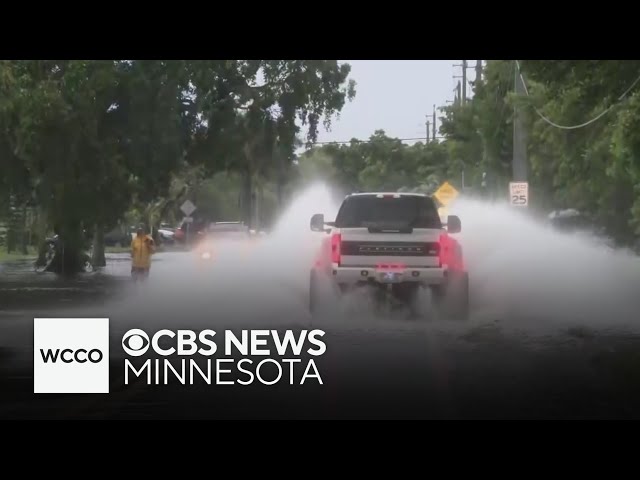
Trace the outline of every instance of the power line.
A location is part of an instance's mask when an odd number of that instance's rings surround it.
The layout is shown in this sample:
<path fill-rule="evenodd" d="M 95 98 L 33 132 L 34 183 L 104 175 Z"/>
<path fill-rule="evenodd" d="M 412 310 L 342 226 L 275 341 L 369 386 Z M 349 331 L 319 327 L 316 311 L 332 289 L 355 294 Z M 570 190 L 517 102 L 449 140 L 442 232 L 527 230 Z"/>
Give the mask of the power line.
<path fill-rule="evenodd" d="M 317 145 L 338 144 L 349 144 L 353 142 L 358 143 L 370 143 L 376 140 L 359 140 L 356 139 L 348 141 L 338 141 L 316 142 L 311 145 Z M 391 140 L 408 141 L 424 141 L 426 137 L 416 137 L 412 138 L 390 138 Z M 447 137 L 441 136 L 435 136 L 436 139 L 444 139 Z M 431 136 L 431 140 L 435 137 Z"/>
<path fill-rule="evenodd" d="M 588 121 L 578 125 L 566 126 L 560 125 L 554 122 L 541 113 L 537 107 L 533 107 L 538 116 L 544 121 L 553 127 L 566 130 L 570 130 L 582 128 L 593 123 L 601 118 L 616 106 L 619 102 L 623 100 L 626 96 L 636 85 L 640 80 L 640 76 L 639 76 L 624 93 L 618 97 L 616 101 L 597 116 Z M 518 71 L 526 96 L 529 97 L 529 92 L 520 67 L 519 61 L 516 59 L 516 64 Z"/>

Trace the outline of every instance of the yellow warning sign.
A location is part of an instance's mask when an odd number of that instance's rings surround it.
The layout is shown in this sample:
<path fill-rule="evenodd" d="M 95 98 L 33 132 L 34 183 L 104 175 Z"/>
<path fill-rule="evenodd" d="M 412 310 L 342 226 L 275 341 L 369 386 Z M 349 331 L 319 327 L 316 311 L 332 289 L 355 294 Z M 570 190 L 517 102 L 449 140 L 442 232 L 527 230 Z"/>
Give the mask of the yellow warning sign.
<path fill-rule="evenodd" d="M 442 205 L 446 207 L 450 203 L 460 194 L 452 185 L 447 182 L 445 182 L 435 191 L 434 196 Z"/>

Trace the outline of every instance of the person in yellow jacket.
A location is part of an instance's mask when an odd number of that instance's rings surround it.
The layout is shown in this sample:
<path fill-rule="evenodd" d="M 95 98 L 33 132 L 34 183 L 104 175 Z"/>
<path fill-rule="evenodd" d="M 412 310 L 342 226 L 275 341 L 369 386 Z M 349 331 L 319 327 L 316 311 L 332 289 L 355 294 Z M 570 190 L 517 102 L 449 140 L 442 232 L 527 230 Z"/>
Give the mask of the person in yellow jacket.
<path fill-rule="evenodd" d="M 135 281 L 146 279 L 149 275 L 151 263 L 151 257 L 155 252 L 155 244 L 153 238 L 145 233 L 144 228 L 138 228 L 136 235 L 132 241 L 131 246 L 132 265 L 131 274 Z"/>

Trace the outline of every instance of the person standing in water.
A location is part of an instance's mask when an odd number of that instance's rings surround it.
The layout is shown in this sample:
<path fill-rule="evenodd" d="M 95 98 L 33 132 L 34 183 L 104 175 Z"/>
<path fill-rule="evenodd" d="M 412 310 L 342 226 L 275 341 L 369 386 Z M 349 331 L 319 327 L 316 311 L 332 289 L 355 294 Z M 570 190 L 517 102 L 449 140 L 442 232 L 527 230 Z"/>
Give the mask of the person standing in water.
<path fill-rule="evenodd" d="M 151 261 L 151 257 L 155 252 L 155 244 L 153 238 L 145 233 L 144 227 L 138 227 L 136 235 L 131 244 L 132 267 L 131 272 L 134 281 L 143 281 L 149 276 Z"/>

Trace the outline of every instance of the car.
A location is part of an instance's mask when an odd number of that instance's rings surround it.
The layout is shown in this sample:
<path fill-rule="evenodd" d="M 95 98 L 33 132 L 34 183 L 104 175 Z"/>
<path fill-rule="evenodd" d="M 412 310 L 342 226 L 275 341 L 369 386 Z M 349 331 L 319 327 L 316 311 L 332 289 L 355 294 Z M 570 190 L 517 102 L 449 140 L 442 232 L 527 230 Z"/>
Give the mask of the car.
<path fill-rule="evenodd" d="M 178 227 L 173 230 L 173 242 L 189 247 L 199 244 L 206 236 L 206 232 L 209 222 L 202 219 L 185 218 L 180 223 Z"/>
<path fill-rule="evenodd" d="M 162 224 L 158 230 L 158 236 L 161 243 L 171 245 L 175 243 L 175 229 L 171 227 L 166 224 Z"/>
<path fill-rule="evenodd" d="M 130 231 L 126 231 L 123 227 L 117 227 L 104 234 L 104 245 L 110 247 L 128 247 L 130 244 L 132 239 Z"/>
<path fill-rule="evenodd" d="M 420 315 L 418 296 L 420 287 L 430 288 L 433 305 L 446 317 L 464 319 L 469 318 L 469 276 L 466 270 L 461 245 L 452 235 L 461 232 L 460 218 L 449 214 L 444 225 L 433 199 L 423 193 L 367 192 L 347 195 L 338 211 L 335 222 L 326 222 L 323 214 L 312 215 L 310 229 L 324 235 L 310 275 L 309 292 L 309 309 L 314 316 L 321 310 L 324 302 L 329 302 L 359 287 L 366 286 L 373 287 L 377 299 L 386 299 L 389 293 L 399 303 L 410 308 L 411 314 Z M 322 288 L 328 284 L 330 289 Z"/>
<path fill-rule="evenodd" d="M 549 223 L 555 230 L 569 233 L 576 232 L 583 232 L 594 233 L 594 222 L 591 221 L 588 216 L 576 209 L 572 208 L 561 210 L 555 210 L 550 213 L 547 218 Z"/>
<path fill-rule="evenodd" d="M 237 221 L 229 221 L 227 222 L 214 222 L 209 224 L 207 231 L 211 236 L 215 236 L 223 238 L 246 239 L 250 234 L 250 228 L 243 223 L 245 222 Z"/>
<path fill-rule="evenodd" d="M 248 226 L 238 220 L 234 222 L 216 222 L 210 223 L 199 239 L 196 247 L 196 251 L 199 258 L 208 261 L 212 261 L 216 259 L 222 248 L 229 250 L 238 245 L 242 248 L 243 253 L 248 241 L 252 239 L 252 234 Z"/>

